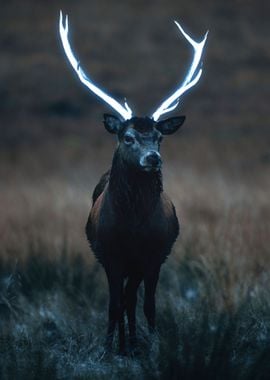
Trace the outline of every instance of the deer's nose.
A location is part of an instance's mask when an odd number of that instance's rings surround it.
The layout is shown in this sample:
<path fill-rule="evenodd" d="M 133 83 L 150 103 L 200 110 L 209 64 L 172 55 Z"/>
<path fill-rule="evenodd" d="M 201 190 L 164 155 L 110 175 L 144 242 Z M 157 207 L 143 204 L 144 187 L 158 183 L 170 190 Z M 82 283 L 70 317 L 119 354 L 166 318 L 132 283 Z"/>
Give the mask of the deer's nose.
<path fill-rule="evenodd" d="M 162 163 L 160 154 L 156 151 L 149 151 L 141 158 L 140 162 L 141 166 L 147 170 L 156 170 L 160 169 Z"/>
<path fill-rule="evenodd" d="M 149 165 L 153 166 L 157 166 L 160 165 L 161 161 L 161 158 L 159 153 L 154 151 L 147 153 L 145 159 L 146 157 L 146 161 Z"/>

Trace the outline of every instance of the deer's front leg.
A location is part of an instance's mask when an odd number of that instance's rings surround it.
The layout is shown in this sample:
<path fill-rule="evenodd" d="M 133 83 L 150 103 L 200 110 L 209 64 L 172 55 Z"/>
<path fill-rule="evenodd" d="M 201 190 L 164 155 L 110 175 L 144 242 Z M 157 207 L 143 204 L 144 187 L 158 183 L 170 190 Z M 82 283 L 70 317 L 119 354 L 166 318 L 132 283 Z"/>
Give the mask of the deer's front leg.
<path fill-rule="evenodd" d="M 125 311 L 124 294 L 124 277 L 122 280 L 120 291 L 120 309 L 118 318 L 119 338 L 119 353 L 123 355 L 127 354 L 126 353 L 125 336 L 125 320 L 124 315 Z"/>
<path fill-rule="evenodd" d="M 117 322 L 120 322 L 121 315 L 123 312 L 122 297 L 123 279 L 123 273 L 121 269 L 114 266 L 109 266 L 105 269 L 107 276 L 109 288 L 109 297 L 110 297 L 109 301 L 108 322 L 108 326 L 106 340 L 106 350 L 111 351 L 115 329 Z M 119 337 L 121 341 L 120 346 L 124 346 L 124 334 L 119 333 Z"/>
<path fill-rule="evenodd" d="M 129 335 L 131 350 L 134 350 L 136 345 L 136 314 L 137 294 L 137 290 L 142 280 L 143 276 L 143 275 L 139 273 L 137 274 L 133 274 L 129 276 L 127 284 L 125 288 L 125 301 L 127 313 L 129 329 Z"/>

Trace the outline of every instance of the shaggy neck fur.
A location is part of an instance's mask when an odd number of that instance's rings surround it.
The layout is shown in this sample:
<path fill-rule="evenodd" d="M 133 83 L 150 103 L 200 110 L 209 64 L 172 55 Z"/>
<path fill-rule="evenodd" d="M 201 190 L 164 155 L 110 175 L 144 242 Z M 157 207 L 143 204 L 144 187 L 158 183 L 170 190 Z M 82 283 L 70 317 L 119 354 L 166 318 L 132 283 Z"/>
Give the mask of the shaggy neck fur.
<path fill-rule="evenodd" d="M 158 202 L 159 201 L 161 192 L 163 191 L 161 171 L 153 172 L 145 172 L 136 168 L 131 167 L 122 159 L 118 150 L 115 151 L 110 174 L 109 187 L 109 192 L 115 211 L 128 220 L 134 222 L 135 218 L 139 224 L 140 223 L 147 218 L 150 217 Z"/>

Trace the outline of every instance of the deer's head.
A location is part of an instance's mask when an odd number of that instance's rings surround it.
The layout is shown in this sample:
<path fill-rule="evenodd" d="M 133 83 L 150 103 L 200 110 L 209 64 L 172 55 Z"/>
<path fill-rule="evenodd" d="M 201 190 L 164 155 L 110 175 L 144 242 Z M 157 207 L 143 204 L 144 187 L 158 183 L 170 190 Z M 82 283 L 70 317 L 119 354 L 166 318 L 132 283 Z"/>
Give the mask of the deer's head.
<path fill-rule="evenodd" d="M 106 114 L 104 116 L 104 124 L 106 129 L 111 133 L 117 134 L 119 143 L 118 150 L 123 160 L 130 166 L 148 172 L 156 171 L 160 169 L 162 163 L 159 151 L 161 142 L 164 135 L 172 134 L 177 131 L 179 127 L 183 124 L 185 117 L 183 116 L 170 118 L 162 121 L 157 122 L 148 117 L 134 117 L 125 121 L 121 121 L 117 116 Z"/>
<path fill-rule="evenodd" d="M 59 28 L 61 40 L 64 48 L 65 53 L 70 63 L 77 74 L 81 82 L 118 113 L 119 117 L 107 114 L 104 115 L 104 123 L 107 130 L 111 133 L 117 134 L 119 143 L 119 148 L 124 158 L 131 164 L 145 171 L 154 171 L 159 169 L 161 165 L 161 158 L 159 152 L 160 143 L 163 135 L 168 135 L 174 133 L 184 122 L 185 116 L 174 117 L 159 121 L 160 117 L 165 114 L 172 111 L 178 106 L 181 96 L 198 82 L 202 74 L 201 59 L 208 32 L 205 35 L 201 42 L 194 41 L 183 29 L 178 22 L 174 21 L 178 28 L 193 48 L 194 52 L 193 60 L 187 75 L 182 84 L 177 88 L 175 92 L 166 99 L 156 110 L 151 117 L 135 117 L 126 101 L 123 105 L 102 90 L 85 74 L 80 65 L 80 62 L 75 58 L 68 39 L 69 28 L 67 15 L 64 21 L 60 10 Z"/>

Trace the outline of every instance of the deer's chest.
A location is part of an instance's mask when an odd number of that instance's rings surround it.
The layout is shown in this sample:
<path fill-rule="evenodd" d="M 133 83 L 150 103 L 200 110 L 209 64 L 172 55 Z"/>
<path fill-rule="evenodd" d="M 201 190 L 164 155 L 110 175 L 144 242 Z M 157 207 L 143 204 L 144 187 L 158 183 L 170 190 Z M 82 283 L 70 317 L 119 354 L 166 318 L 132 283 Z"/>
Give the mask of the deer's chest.
<path fill-rule="evenodd" d="M 165 209 L 163 203 L 159 203 L 155 208 L 143 214 L 139 212 L 126 213 L 126 215 L 116 213 L 111 208 L 107 207 L 101 209 L 96 238 L 99 251 L 106 255 L 112 255 L 120 257 L 127 257 L 128 254 L 129 261 L 133 257 L 137 259 L 140 257 L 146 257 L 150 255 L 167 255 L 178 234 L 178 222 L 172 204 L 170 210 Z"/>

